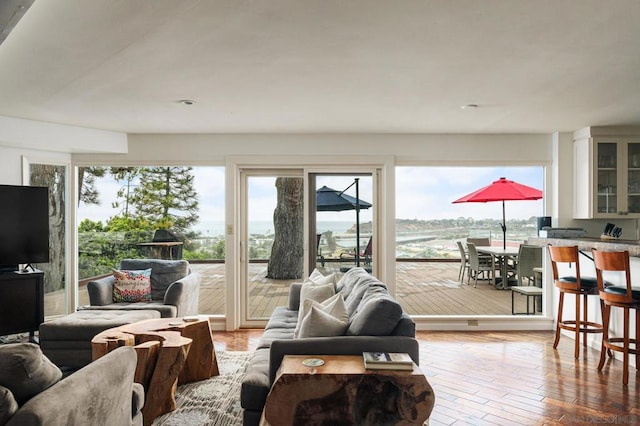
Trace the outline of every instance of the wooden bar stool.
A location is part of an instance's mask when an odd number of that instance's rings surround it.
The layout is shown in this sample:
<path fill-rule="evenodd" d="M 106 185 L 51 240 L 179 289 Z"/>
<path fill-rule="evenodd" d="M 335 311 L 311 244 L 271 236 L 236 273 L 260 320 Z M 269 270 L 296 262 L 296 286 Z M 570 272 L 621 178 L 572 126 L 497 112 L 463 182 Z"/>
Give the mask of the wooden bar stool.
<path fill-rule="evenodd" d="M 640 352 L 638 345 L 640 338 L 640 318 L 637 313 L 640 306 L 640 288 L 631 286 L 629 251 L 615 252 L 605 252 L 592 249 L 594 258 L 599 294 L 601 299 L 604 303 L 603 323 L 604 329 L 600 361 L 597 369 L 602 371 L 605 361 L 605 347 L 611 356 L 611 350 L 623 353 L 623 385 L 628 385 L 629 367 L 629 354 L 635 355 L 636 370 L 640 364 Z M 610 315 L 612 306 L 624 309 L 623 322 L 623 337 L 609 337 L 609 327 Z M 624 276 L 624 284 L 612 284 L 603 282 L 603 271 L 614 271 L 620 273 Z M 631 339 L 629 335 L 630 309 L 635 309 L 635 338 Z"/>
<path fill-rule="evenodd" d="M 597 279 L 593 277 L 582 277 L 580 273 L 578 246 L 554 246 L 548 245 L 550 255 L 554 282 L 559 291 L 559 303 L 555 339 L 553 349 L 557 348 L 560 337 L 560 330 L 564 329 L 575 333 L 575 346 L 574 357 L 578 360 L 580 349 L 580 333 L 583 333 L 583 346 L 587 347 L 587 333 L 603 333 L 603 324 L 588 321 L 588 310 L 587 297 L 591 295 L 598 295 Z M 575 320 L 563 320 L 563 307 L 565 294 L 575 294 Z M 559 276 L 557 264 L 575 264 L 575 276 Z M 603 302 L 600 300 L 601 312 L 603 311 Z M 583 309 L 581 309 L 581 299 L 582 295 Z"/>

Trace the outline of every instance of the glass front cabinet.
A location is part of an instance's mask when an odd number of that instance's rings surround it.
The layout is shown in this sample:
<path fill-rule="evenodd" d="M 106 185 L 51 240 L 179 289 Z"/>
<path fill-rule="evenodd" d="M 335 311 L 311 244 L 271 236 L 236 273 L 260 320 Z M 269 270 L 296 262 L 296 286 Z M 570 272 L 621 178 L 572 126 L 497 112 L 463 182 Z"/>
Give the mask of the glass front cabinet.
<path fill-rule="evenodd" d="M 596 136 L 590 135 L 576 138 L 574 133 L 574 218 L 640 218 L 640 136 Z"/>

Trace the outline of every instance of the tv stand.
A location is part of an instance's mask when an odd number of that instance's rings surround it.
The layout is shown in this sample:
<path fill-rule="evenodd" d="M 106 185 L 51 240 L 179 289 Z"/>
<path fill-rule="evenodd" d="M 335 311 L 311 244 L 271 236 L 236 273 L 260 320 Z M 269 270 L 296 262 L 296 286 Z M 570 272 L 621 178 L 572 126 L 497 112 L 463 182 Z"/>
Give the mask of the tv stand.
<path fill-rule="evenodd" d="M 44 319 L 44 273 L 39 271 L 35 272 L 21 273 L 15 271 L 0 273 L 0 336 L 28 332 L 30 341 L 37 343 L 35 333 Z"/>

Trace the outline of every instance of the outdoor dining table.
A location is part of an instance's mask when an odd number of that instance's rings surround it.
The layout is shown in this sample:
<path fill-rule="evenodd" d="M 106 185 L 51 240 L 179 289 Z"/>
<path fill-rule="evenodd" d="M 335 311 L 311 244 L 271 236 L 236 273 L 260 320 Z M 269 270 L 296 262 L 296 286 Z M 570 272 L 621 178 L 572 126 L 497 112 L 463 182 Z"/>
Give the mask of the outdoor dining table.
<path fill-rule="evenodd" d="M 513 260 L 517 265 L 517 259 L 519 252 L 519 247 L 505 247 L 507 248 L 490 246 L 477 246 L 476 248 L 478 253 L 481 253 L 491 255 L 493 269 L 495 270 L 496 261 L 500 266 L 500 279 L 496 278 L 495 273 L 493 276 L 493 284 L 496 289 L 509 289 L 507 274 L 508 270 L 507 260 L 509 259 Z"/>

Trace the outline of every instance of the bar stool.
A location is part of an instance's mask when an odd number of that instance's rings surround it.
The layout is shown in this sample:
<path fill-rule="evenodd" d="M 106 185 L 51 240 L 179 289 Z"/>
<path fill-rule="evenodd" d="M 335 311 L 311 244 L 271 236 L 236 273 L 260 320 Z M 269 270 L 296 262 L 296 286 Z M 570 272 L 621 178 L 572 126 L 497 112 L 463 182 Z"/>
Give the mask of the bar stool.
<path fill-rule="evenodd" d="M 615 252 L 605 252 L 592 249 L 595 263 L 599 294 L 601 299 L 604 303 L 603 323 L 604 329 L 600 361 L 597 369 L 602 371 L 605 361 L 605 347 L 611 357 L 611 350 L 623 353 L 623 385 L 628 385 L 629 367 L 629 354 L 635 355 L 636 370 L 640 364 L 640 350 L 637 345 L 640 340 L 640 318 L 637 313 L 640 306 L 640 288 L 631 286 L 629 251 Z M 623 337 L 609 338 L 609 327 L 610 315 L 612 306 L 624 309 L 623 322 Z M 603 271 L 616 271 L 624 274 L 624 285 L 615 285 L 608 283 L 605 287 L 603 279 Z M 630 309 L 634 309 L 635 319 L 635 338 L 631 339 L 629 335 L 629 323 Z"/>
<path fill-rule="evenodd" d="M 550 255 L 554 282 L 559 291 L 559 303 L 555 339 L 553 349 L 557 348 L 560 337 L 560 330 L 564 329 L 575 333 L 575 343 L 574 358 L 579 359 L 580 333 L 583 333 L 583 346 L 587 347 L 587 334 L 596 333 L 603 333 L 603 325 L 598 323 L 588 321 L 588 310 L 587 297 L 591 295 L 598 295 L 597 279 L 593 277 L 582 277 L 580 273 L 578 246 L 554 246 L 548 245 Z M 575 320 L 563 320 L 563 307 L 565 294 L 575 294 Z M 559 277 L 557 264 L 575 264 L 575 276 L 567 276 Z M 581 303 L 580 296 L 582 296 L 584 306 L 581 320 Z M 601 313 L 603 310 L 604 302 L 600 301 Z"/>

